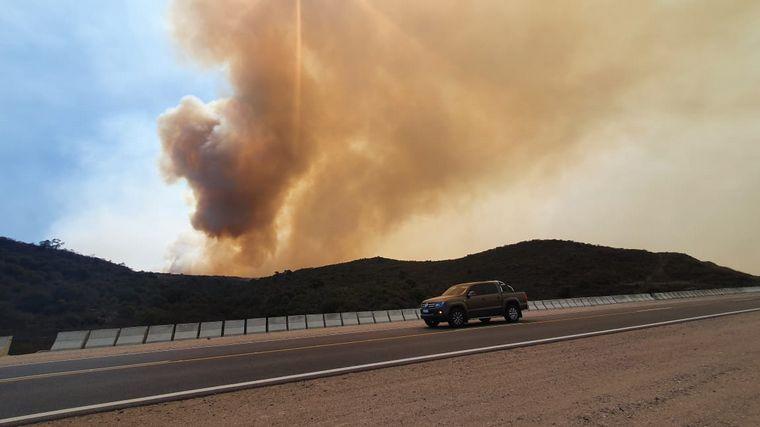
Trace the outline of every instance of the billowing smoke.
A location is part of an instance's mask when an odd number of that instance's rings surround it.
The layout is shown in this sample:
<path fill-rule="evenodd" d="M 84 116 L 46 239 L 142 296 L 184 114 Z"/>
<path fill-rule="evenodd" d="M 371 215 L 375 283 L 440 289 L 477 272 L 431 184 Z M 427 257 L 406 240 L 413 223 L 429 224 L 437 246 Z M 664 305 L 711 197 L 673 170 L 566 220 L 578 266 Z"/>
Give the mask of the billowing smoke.
<path fill-rule="evenodd" d="M 192 225 L 207 236 L 203 258 L 188 264 L 179 259 L 177 268 L 199 272 L 254 274 L 337 261 L 372 254 L 372 248 L 408 221 L 444 210 L 451 212 L 528 175 L 552 175 L 604 141 L 588 144 L 589 137 L 633 105 L 640 110 L 658 106 L 651 85 L 683 64 L 698 66 L 705 49 L 733 42 L 738 28 L 746 28 L 753 2 L 732 4 L 705 2 L 574 2 L 418 0 L 349 1 L 337 0 L 217 0 L 175 2 L 172 11 L 173 33 L 184 50 L 203 64 L 226 67 L 233 92 L 229 97 L 206 103 L 190 95 L 159 118 L 159 130 L 164 149 L 163 168 L 169 180 L 186 179 L 195 196 Z"/>

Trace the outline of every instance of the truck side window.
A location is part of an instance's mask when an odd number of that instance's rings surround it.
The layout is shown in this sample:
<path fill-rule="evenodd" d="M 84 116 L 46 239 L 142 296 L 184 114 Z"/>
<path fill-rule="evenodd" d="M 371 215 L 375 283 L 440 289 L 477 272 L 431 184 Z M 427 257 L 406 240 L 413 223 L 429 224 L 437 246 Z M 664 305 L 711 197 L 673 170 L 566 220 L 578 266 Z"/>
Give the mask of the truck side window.
<path fill-rule="evenodd" d="M 515 293 L 514 289 L 509 285 L 507 285 L 503 283 L 501 283 L 500 286 L 503 293 Z"/>
<path fill-rule="evenodd" d="M 487 295 L 500 293 L 499 292 L 497 285 L 493 283 L 485 283 L 483 284 L 479 284 L 472 286 L 470 290 L 474 291 L 476 295 Z"/>

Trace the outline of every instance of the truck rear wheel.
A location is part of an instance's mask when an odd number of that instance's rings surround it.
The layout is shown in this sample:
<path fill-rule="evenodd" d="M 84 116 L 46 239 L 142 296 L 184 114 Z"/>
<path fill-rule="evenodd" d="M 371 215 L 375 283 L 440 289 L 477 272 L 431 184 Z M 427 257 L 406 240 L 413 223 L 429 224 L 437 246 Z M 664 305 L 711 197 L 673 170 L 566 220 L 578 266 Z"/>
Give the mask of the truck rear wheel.
<path fill-rule="evenodd" d="M 519 306 L 515 304 L 510 304 L 506 307 L 505 314 L 505 318 L 508 322 L 513 323 L 519 321 L 521 314 Z"/>
<path fill-rule="evenodd" d="M 448 322 L 451 327 L 456 328 L 463 327 L 467 322 L 466 313 L 461 309 L 455 308 L 449 313 Z"/>
<path fill-rule="evenodd" d="M 424 320 L 424 321 L 428 327 L 432 327 L 430 328 L 436 327 L 440 324 L 439 323 L 438 321 L 428 320 Z"/>

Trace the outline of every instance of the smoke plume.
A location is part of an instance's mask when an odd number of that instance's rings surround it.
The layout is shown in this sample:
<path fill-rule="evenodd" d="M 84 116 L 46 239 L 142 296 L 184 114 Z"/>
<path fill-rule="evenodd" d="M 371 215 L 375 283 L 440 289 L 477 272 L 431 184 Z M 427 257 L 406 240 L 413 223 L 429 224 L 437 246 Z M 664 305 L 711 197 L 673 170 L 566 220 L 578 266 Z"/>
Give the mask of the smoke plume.
<path fill-rule="evenodd" d="M 226 67 L 233 94 L 207 103 L 189 95 L 159 118 L 159 131 L 164 151 L 162 167 L 169 180 L 186 179 L 194 195 L 193 227 L 207 236 L 203 256 L 189 264 L 180 259 L 175 267 L 190 271 L 235 274 L 269 274 L 277 269 L 316 265 L 370 254 L 383 238 L 416 217 L 459 209 L 498 188 L 503 189 L 530 175 L 551 176 L 607 141 L 587 141 L 613 119 L 628 111 L 662 107 L 657 83 L 685 65 L 699 67 L 705 50 L 732 43 L 757 11 L 752 2 L 722 3 L 717 14 L 713 2 L 544 2 L 524 1 L 386 0 L 382 1 L 294 0 L 193 0 L 174 3 L 171 17 L 175 37 L 184 51 L 203 64 Z"/>

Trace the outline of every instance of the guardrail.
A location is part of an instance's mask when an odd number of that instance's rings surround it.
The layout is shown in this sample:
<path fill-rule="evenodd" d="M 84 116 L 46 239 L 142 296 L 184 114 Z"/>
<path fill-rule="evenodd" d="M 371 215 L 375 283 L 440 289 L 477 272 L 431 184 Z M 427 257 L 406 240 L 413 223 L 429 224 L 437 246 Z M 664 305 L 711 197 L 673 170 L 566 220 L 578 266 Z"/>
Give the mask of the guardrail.
<path fill-rule="evenodd" d="M 51 350 L 65 350 L 116 346 L 195 339 L 207 339 L 219 337 L 272 332 L 311 329 L 416 320 L 420 319 L 419 308 L 333 313 L 294 315 L 193 323 L 141 326 L 116 329 L 102 329 L 87 331 L 71 331 L 58 333 Z M 754 287 L 730 288 L 684 291 L 570 298 L 529 301 L 529 310 L 548 310 L 661 300 L 738 294 L 753 292 L 760 292 L 760 286 Z M 0 337 L 0 351 L 3 342 Z M 7 346 L 11 345 L 9 336 Z"/>

